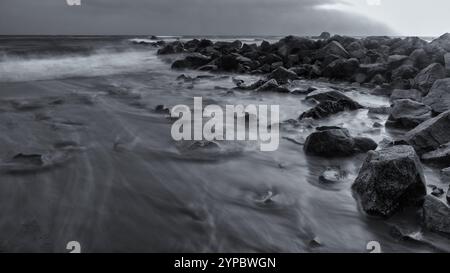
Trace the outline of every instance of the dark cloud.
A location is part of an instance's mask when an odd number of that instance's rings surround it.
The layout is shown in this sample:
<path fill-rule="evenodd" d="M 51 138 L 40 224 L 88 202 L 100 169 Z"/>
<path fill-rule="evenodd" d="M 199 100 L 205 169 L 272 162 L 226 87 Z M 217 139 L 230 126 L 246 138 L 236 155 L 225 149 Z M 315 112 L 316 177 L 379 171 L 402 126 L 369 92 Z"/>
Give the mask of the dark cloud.
<path fill-rule="evenodd" d="M 390 28 L 382 24 L 358 15 L 342 11 L 318 9 L 318 5 L 340 3 L 342 0 L 130 0 L 126 1 L 118 0 L 82 0 L 82 7 L 68 7 L 65 0 L 0 0 L 0 34 L 155 34 L 159 35 L 166 34 L 180 35 L 185 34 L 250 35 L 275 35 L 294 34 L 305 35 L 316 34 L 325 30 L 335 33 L 359 35 L 368 34 L 391 34 Z"/>

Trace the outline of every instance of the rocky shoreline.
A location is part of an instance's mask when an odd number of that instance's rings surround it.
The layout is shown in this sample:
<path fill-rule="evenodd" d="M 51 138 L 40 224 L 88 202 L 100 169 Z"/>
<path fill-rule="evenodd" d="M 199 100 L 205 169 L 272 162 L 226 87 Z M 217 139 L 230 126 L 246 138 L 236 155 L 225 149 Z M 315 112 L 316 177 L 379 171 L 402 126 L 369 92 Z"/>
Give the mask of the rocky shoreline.
<path fill-rule="evenodd" d="M 213 72 L 226 72 L 261 75 L 261 80 L 248 84 L 236 80 L 236 89 L 306 95 L 306 99 L 316 103 L 311 109 L 303 113 L 298 119 L 320 119 L 340 112 L 365 108 L 339 91 L 317 91 L 311 88 L 305 90 L 291 89 L 291 83 L 303 79 L 319 79 L 329 81 L 347 81 L 356 89 L 361 86 L 372 89 L 373 94 L 389 96 L 392 104 L 390 108 L 368 110 L 390 114 L 385 126 L 407 130 L 403 137 L 381 145 L 370 139 L 353 137 L 346 129 L 338 127 L 319 128 L 307 138 L 304 147 L 305 153 L 323 157 L 348 156 L 358 153 L 367 153 L 367 157 L 352 187 L 356 197 L 367 214 L 387 218 L 407 207 L 416 207 L 420 212 L 424 228 L 450 237 L 450 190 L 444 190 L 432 185 L 431 195 L 427 195 L 427 185 L 421 164 L 432 163 L 442 168 L 443 181 L 449 182 L 450 150 L 450 33 L 445 34 L 429 43 L 417 37 L 398 38 L 376 37 L 356 38 L 323 33 L 316 39 L 288 36 L 275 43 L 245 44 L 240 41 L 228 42 L 214 42 L 206 39 L 174 42 L 155 41 L 152 45 L 159 47 L 158 55 L 179 54 L 183 56 L 172 63 L 172 68 L 179 70 L 189 69 Z"/>

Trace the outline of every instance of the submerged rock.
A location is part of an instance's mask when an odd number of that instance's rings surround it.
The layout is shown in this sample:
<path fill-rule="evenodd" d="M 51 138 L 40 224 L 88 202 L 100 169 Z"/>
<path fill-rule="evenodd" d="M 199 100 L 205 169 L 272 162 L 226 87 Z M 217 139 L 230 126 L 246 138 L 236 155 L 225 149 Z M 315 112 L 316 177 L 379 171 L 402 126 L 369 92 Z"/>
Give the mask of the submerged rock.
<path fill-rule="evenodd" d="M 319 177 L 319 182 L 323 183 L 324 184 L 332 184 L 342 182 L 345 177 L 345 173 L 338 167 L 328 167 Z"/>
<path fill-rule="evenodd" d="M 450 110 L 450 77 L 445 79 L 437 80 L 433 85 L 430 91 L 427 96 L 423 98 L 423 103 L 428 105 L 432 108 L 434 112 L 438 113 L 442 113 L 446 111 Z"/>
<path fill-rule="evenodd" d="M 422 167 L 419 159 L 412 146 L 395 146 L 369 153 L 352 187 L 360 199 L 362 207 L 367 214 L 387 217 L 391 216 L 399 209 L 405 206 L 416 205 L 421 201 L 426 194 L 425 180 Z"/>
<path fill-rule="evenodd" d="M 394 102 L 390 115 L 386 123 L 386 126 L 397 127 L 409 129 L 413 128 L 432 117 L 432 109 L 424 104 L 412 100 L 406 99 L 401 99 Z"/>
<path fill-rule="evenodd" d="M 311 100 L 311 99 L 315 100 L 319 102 L 330 101 L 348 100 L 352 99 L 345 95 L 341 92 L 334 90 L 328 91 L 330 90 L 325 91 L 321 90 L 317 90 L 312 92 L 306 96 L 305 100 Z"/>
<path fill-rule="evenodd" d="M 360 104 L 350 99 L 348 100 L 342 99 L 337 101 L 330 101 L 330 100 L 319 103 L 318 105 L 307 111 L 301 114 L 300 119 L 308 118 L 319 119 L 344 111 L 349 110 L 355 110 L 363 108 Z"/>
<path fill-rule="evenodd" d="M 154 113 L 165 114 L 170 114 L 170 109 L 167 107 L 163 105 L 157 105 L 154 110 L 156 112 Z"/>
<path fill-rule="evenodd" d="M 16 155 L 12 158 L 8 160 L 4 161 L 0 163 L 0 171 L 11 173 L 22 173 L 43 171 L 52 167 L 57 166 L 66 162 L 71 158 L 70 153 L 65 151 L 55 151 L 42 154 L 28 154 L 20 153 Z"/>
<path fill-rule="evenodd" d="M 450 142 L 450 110 L 441 114 L 422 123 L 409 132 L 407 132 L 403 139 L 405 141 L 414 147 L 417 153 L 421 155 L 425 153 L 436 149 L 442 145 Z"/>
<path fill-rule="evenodd" d="M 312 155 L 330 157 L 349 156 L 361 152 L 366 152 L 372 149 L 376 149 L 377 145 L 373 140 L 359 138 L 357 139 L 352 137 L 347 129 L 340 128 L 336 129 L 332 128 L 315 132 L 309 135 L 306 140 L 304 146 L 305 153 Z"/>
<path fill-rule="evenodd" d="M 428 195 L 425 199 L 423 206 L 423 224 L 426 229 L 443 234 L 443 235 L 450 236 L 450 210 L 449 206 L 434 196 Z"/>

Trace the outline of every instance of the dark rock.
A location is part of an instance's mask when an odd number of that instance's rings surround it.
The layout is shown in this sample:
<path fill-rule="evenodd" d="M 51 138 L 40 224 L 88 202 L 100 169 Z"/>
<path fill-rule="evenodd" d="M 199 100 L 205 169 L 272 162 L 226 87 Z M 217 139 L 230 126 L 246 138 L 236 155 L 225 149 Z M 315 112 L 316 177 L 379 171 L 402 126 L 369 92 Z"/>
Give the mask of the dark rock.
<path fill-rule="evenodd" d="M 350 110 L 348 111 L 360 109 L 363 107 L 360 104 L 350 99 L 341 99 L 336 101 L 329 100 L 321 102 L 316 106 L 300 115 L 299 119 L 309 118 L 320 119 L 343 111 Z"/>
<path fill-rule="evenodd" d="M 352 100 L 347 96 L 345 95 L 341 92 L 335 90 L 327 91 L 319 90 L 317 90 L 312 92 L 306 96 L 305 100 L 311 100 L 311 99 L 315 100 L 319 102 L 329 101 L 348 100 Z"/>
<path fill-rule="evenodd" d="M 271 73 L 268 77 L 270 79 L 274 79 L 280 84 L 285 84 L 291 81 L 298 79 L 298 77 L 296 73 L 287 69 L 283 67 L 279 67 Z"/>
<path fill-rule="evenodd" d="M 446 204 L 434 196 L 428 195 L 425 199 L 423 206 L 423 224 L 426 229 L 446 235 L 450 235 L 450 209 L 447 204 Z"/>
<path fill-rule="evenodd" d="M 289 55 L 296 54 L 302 51 L 314 49 L 315 47 L 315 42 L 309 39 L 301 37 L 293 36 L 287 36 L 279 41 L 277 44 L 278 45 L 278 49 L 277 51 L 280 56 L 287 58 Z"/>
<path fill-rule="evenodd" d="M 437 116 L 422 123 L 412 130 L 407 133 L 404 137 L 405 141 L 414 147 L 418 154 L 422 154 L 436 149 L 442 145 L 450 142 L 450 110 Z"/>
<path fill-rule="evenodd" d="M 270 91 L 282 93 L 288 93 L 290 92 L 289 89 L 280 86 L 275 79 L 273 79 L 266 81 L 266 82 L 254 90 L 259 91 Z"/>
<path fill-rule="evenodd" d="M 378 122 L 374 122 L 373 125 L 374 128 L 382 128 L 383 126 L 384 125 Z"/>
<path fill-rule="evenodd" d="M 155 108 L 155 113 L 164 114 L 170 114 L 170 109 L 163 105 L 157 105 Z"/>
<path fill-rule="evenodd" d="M 450 167 L 447 168 L 443 169 L 442 168 L 441 173 L 443 178 L 448 180 L 445 181 L 450 181 Z M 447 199 L 450 204 L 450 202 L 448 198 L 450 198 L 450 188 L 449 191 L 447 193 Z"/>
<path fill-rule="evenodd" d="M 415 88 L 419 89 L 424 95 L 428 94 L 428 93 L 430 89 L 433 85 L 435 81 L 441 79 L 445 78 L 446 74 L 445 68 L 440 64 L 438 63 L 433 63 L 425 68 L 417 74 L 414 80 L 415 84 L 414 83 Z"/>
<path fill-rule="evenodd" d="M 218 69 L 217 65 L 207 64 L 209 65 L 205 65 L 198 68 L 199 71 L 214 71 L 218 70 Z"/>
<path fill-rule="evenodd" d="M 211 61 L 212 60 L 208 57 L 199 53 L 193 53 L 188 56 L 187 55 L 184 59 L 175 61 L 172 65 L 172 69 L 195 69 L 205 65 Z"/>
<path fill-rule="evenodd" d="M 360 199 L 362 207 L 368 214 L 386 217 L 390 217 L 399 209 L 405 206 L 416 205 L 426 194 L 425 180 L 419 158 L 411 146 L 394 146 L 378 151 L 370 152 L 363 165 L 352 187 Z"/>
<path fill-rule="evenodd" d="M 335 129 L 343 129 L 342 127 L 336 126 L 320 126 L 315 128 L 317 129 L 315 130 L 320 131 L 325 131 Z"/>
<path fill-rule="evenodd" d="M 272 47 L 270 43 L 266 41 L 263 41 L 260 46 L 259 49 L 260 51 L 265 52 L 270 52 L 272 51 Z"/>
<path fill-rule="evenodd" d="M 350 44 L 356 41 L 358 41 L 359 40 L 353 37 L 346 36 L 334 35 L 329 40 L 338 42 L 340 44 L 345 48 Z"/>
<path fill-rule="evenodd" d="M 324 59 L 326 57 L 331 55 L 335 55 L 346 59 L 350 57 L 350 55 L 340 43 L 336 41 L 332 41 L 319 50 L 317 57 L 320 59 Z"/>
<path fill-rule="evenodd" d="M 4 161 L 0 163 L 0 171 L 2 172 L 13 173 L 17 174 L 24 173 L 44 171 L 53 167 L 58 166 L 66 162 L 71 159 L 71 153 L 66 151 L 52 151 L 42 154 L 30 154 L 20 153 L 16 155 L 12 158 L 8 160 Z"/>
<path fill-rule="evenodd" d="M 352 77 L 359 68 L 359 61 L 354 58 L 353 58 L 345 60 L 346 59 L 338 59 L 332 62 L 325 67 L 323 71 L 323 76 L 331 78 L 340 79 L 348 79 Z"/>
<path fill-rule="evenodd" d="M 319 39 L 321 39 L 326 40 L 331 38 L 331 34 L 328 32 L 322 32 L 320 36 L 319 35 Z"/>
<path fill-rule="evenodd" d="M 443 164 L 450 164 L 450 143 L 447 143 L 432 151 L 424 154 L 421 157 L 424 162 L 429 162 Z"/>
<path fill-rule="evenodd" d="M 444 194 L 444 190 L 438 187 L 436 187 L 432 190 L 431 195 L 438 197 L 440 197 Z"/>
<path fill-rule="evenodd" d="M 400 40 L 397 42 L 391 45 L 390 49 L 392 54 L 406 55 L 409 56 L 414 50 L 422 48 L 426 46 L 427 42 L 417 37 L 407 37 L 407 38 Z"/>
<path fill-rule="evenodd" d="M 383 84 L 383 85 L 376 86 L 375 88 L 371 90 L 371 94 L 375 95 L 386 96 L 391 96 L 393 92 L 393 90 L 388 86 Z"/>
<path fill-rule="evenodd" d="M 447 77 L 448 76 L 450 76 L 450 53 L 446 53 L 448 54 L 445 54 L 444 59 L 445 59 L 444 63 L 445 61 L 445 68 Z"/>
<path fill-rule="evenodd" d="M 371 114 L 389 115 L 391 113 L 392 109 L 391 107 L 382 106 L 380 107 L 369 107 L 369 109 L 368 113 Z"/>
<path fill-rule="evenodd" d="M 319 177 L 319 182 L 320 182 L 324 184 L 332 184 L 339 183 L 343 181 L 345 177 L 345 173 L 338 167 L 328 167 Z"/>
<path fill-rule="evenodd" d="M 157 54 L 162 55 L 173 54 L 180 53 L 184 52 L 184 47 L 183 43 L 179 41 L 177 41 L 167 44 L 162 48 L 158 50 Z"/>
<path fill-rule="evenodd" d="M 236 57 L 236 56 L 229 54 L 231 55 L 224 55 L 218 58 L 216 64 L 220 70 L 232 72 L 230 71 L 237 71 L 239 68 L 239 62 Z"/>
<path fill-rule="evenodd" d="M 450 33 L 447 33 L 443 35 L 436 39 L 431 42 L 431 45 L 440 47 L 447 51 L 448 52 L 450 52 Z"/>
<path fill-rule="evenodd" d="M 412 100 L 406 99 L 402 99 L 394 101 L 391 113 L 386 123 L 386 126 L 406 128 L 407 129 L 411 129 L 415 127 L 421 123 L 431 118 L 432 116 L 432 109 L 424 104 Z"/>
<path fill-rule="evenodd" d="M 362 153 L 373 150 L 376 150 L 378 146 L 378 145 L 376 142 L 369 138 L 363 137 L 356 137 L 354 138 L 355 146 L 355 150 Z"/>
<path fill-rule="evenodd" d="M 388 69 L 392 70 L 402 65 L 408 60 L 408 56 L 402 55 L 392 55 L 390 56 L 389 56 L 387 61 Z"/>
<path fill-rule="evenodd" d="M 438 80 L 434 83 L 427 96 L 423 97 L 423 103 L 428 105 L 432 108 L 435 113 L 441 113 L 450 110 L 450 78 L 445 78 L 447 79 L 442 79 Z"/>
<path fill-rule="evenodd" d="M 413 51 L 409 57 L 409 59 L 412 65 L 419 69 L 423 69 L 431 64 L 432 61 L 430 57 L 425 50 L 421 48 L 422 49 L 417 49 Z"/>
<path fill-rule="evenodd" d="M 395 89 L 392 93 L 390 99 L 392 102 L 396 100 L 407 99 L 413 100 L 414 101 L 421 102 L 422 100 L 422 93 L 419 91 L 415 89 L 405 89 L 407 90 L 401 89 Z"/>
<path fill-rule="evenodd" d="M 414 67 L 413 66 L 408 64 L 403 64 L 405 65 L 402 65 L 392 71 L 392 79 L 410 79 L 415 77 L 419 71 Z"/>
<path fill-rule="evenodd" d="M 349 156 L 359 152 L 368 152 L 366 151 L 361 151 L 360 146 L 356 147 L 355 140 L 350 134 L 347 129 L 328 129 L 330 130 L 317 131 L 308 136 L 306 140 L 304 145 L 304 149 L 307 154 L 319 156 L 332 157 Z"/>

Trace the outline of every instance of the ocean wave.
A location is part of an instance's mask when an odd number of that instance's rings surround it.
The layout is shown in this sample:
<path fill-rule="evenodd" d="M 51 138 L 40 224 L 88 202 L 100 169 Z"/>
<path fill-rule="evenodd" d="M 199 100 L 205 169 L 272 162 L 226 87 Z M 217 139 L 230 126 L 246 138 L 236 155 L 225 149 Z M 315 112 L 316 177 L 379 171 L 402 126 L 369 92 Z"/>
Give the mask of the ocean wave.
<path fill-rule="evenodd" d="M 148 50 L 146 51 L 112 52 L 100 51 L 90 55 L 67 55 L 54 57 L 48 56 L 37 56 L 29 58 L 17 57 L 4 57 L 0 63 L 0 82 L 17 82 L 58 79 L 76 77 L 103 76 L 124 73 L 129 73 L 145 71 L 154 66 L 159 61 L 154 51 Z"/>

